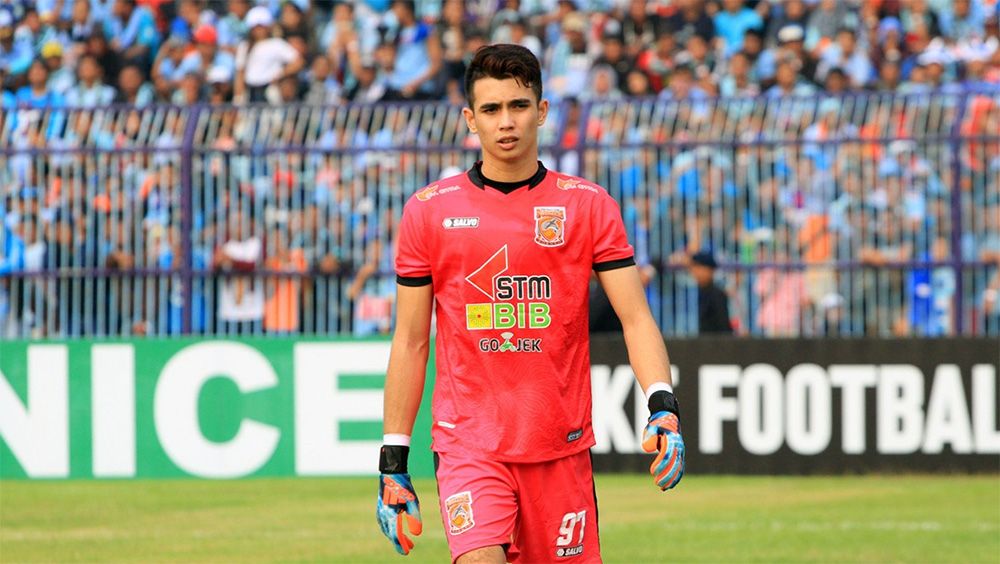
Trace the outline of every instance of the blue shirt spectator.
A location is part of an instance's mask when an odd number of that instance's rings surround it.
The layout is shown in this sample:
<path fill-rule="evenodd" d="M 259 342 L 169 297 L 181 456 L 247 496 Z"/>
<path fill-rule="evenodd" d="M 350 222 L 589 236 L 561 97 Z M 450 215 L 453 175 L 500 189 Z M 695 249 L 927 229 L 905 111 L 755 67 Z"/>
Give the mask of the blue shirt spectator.
<path fill-rule="evenodd" d="M 131 58 L 138 56 L 150 56 L 155 53 L 159 46 L 160 38 L 152 12 L 146 6 L 135 6 L 135 0 L 118 0 L 114 5 L 114 15 L 104 21 L 104 34 L 111 41 L 113 48 L 117 51 L 126 53 Z"/>
<path fill-rule="evenodd" d="M 714 21 L 716 33 L 724 42 L 725 56 L 730 56 L 742 48 L 745 31 L 749 29 L 759 29 L 763 27 L 764 21 L 757 12 L 744 6 L 742 0 L 725 0 L 723 4 L 724 8 L 714 15 Z"/>

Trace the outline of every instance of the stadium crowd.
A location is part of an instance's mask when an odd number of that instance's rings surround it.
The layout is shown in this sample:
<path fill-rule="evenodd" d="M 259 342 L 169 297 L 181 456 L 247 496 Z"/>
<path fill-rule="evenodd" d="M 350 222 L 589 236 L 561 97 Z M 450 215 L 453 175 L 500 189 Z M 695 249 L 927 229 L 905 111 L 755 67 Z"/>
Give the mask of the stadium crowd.
<path fill-rule="evenodd" d="M 607 0 L 369 0 L 340 1 L 302 0 L 63 0 L 11 1 L 0 2 L 0 72 L 4 107 L 100 106 L 115 103 L 142 105 L 154 103 L 249 102 L 332 104 L 386 100 L 446 99 L 461 104 L 463 68 L 477 47 L 487 42 L 515 42 L 530 48 L 543 62 L 546 91 L 555 101 L 571 95 L 589 99 L 656 95 L 675 99 L 717 96 L 807 94 L 818 90 L 835 93 L 863 90 L 918 92 L 1000 83 L 999 2 L 995 0 Z"/>
<path fill-rule="evenodd" d="M 464 66 L 478 46 L 495 41 L 520 43 L 540 56 L 553 115 L 541 139 L 553 165 L 607 186 L 620 201 L 639 262 L 650 269 L 650 301 L 663 325 L 684 317 L 684 256 L 709 248 L 724 266 L 778 265 L 724 273 L 739 334 L 954 334 L 956 270 L 942 265 L 955 258 L 991 264 L 970 287 L 981 331 L 1000 331 L 1000 144 L 994 139 L 964 145 L 954 170 L 947 135 L 987 136 L 1000 130 L 1000 3 L 996 0 L 653 0 L 285 1 L 40 0 L 36 2 L 0 2 L 0 77 L 3 87 L 0 144 L 9 147 L 0 170 L 0 274 L 59 270 L 63 279 L 0 278 L 0 335 L 177 334 L 186 307 L 195 333 L 389 332 L 394 288 L 390 248 L 404 195 L 447 172 L 467 168 L 478 149 L 453 106 L 461 103 Z M 200 121 L 157 104 L 206 107 Z M 383 104 L 373 111 L 356 111 L 356 103 L 426 101 L 429 106 Z M 191 281 L 143 273 L 186 269 L 197 273 Z M 835 273 L 833 263 L 883 269 Z M 107 282 L 89 286 L 79 273 L 93 271 Z M 969 230 L 952 225 L 956 200 Z M 908 260 L 926 264 L 904 271 L 891 266 Z M 182 198 L 181 175 L 190 176 L 188 202 Z M 781 268 L 784 263 L 806 264 L 805 271 Z M 183 157 L 182 138 L 194 145 Z M 185 247 L 182 226 L 193 234 Z"/>

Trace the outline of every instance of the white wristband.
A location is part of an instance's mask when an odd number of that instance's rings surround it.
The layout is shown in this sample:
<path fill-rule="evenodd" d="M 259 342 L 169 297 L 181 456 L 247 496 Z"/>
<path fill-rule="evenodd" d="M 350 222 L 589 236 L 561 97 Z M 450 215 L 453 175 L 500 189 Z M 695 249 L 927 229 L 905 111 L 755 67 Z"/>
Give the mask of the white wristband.
<path fill-rule="evenodd" d="M 391 433 L 389 434 L 384 434 L 383 439 L 383 445 L 406 446 L 410 446 L 411 435 Z"/>
<path fill-rule="evenodd" d="M 666 391 L 672 394 L 673 392 L 673 388 L 671 384 L 664 382 L 655 382 L 648 387 L 645 393 L 647 401 L 647 403 L 649 399 L 656 391 Z"/>

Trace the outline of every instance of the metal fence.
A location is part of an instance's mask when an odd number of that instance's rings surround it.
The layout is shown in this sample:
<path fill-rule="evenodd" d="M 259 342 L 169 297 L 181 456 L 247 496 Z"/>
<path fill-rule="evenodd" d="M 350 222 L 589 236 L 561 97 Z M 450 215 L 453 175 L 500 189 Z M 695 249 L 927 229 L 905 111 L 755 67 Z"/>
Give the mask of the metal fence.
<path fill-rule="evenodd" d="M 390 331 L 395 284 L 392 272 L 393 236 L 405 199 L 421 186 L 473 165 L 479 150 L 456 106 L 429 104 L 322 107 L 227 107 L 217 106 L 35 110 L 17 109 L 0 115 L 0 177 L 4 222 L 0 238 L 0 332 L 4 338 L 205 334 L 376 334 Z M 665 335 L 698 334 L 698 290 L 683 265 L 686 253 L 711 248 L 721 265 L 716 280 L 726 289 L 737 333 L 760 336 L 867 335 L 1000 335 L 1000 95 L 994 92 L 772 99 L 638 100 L 554 104 L 541 136 L 543 160 L 551 168 L 584 177 L 606 187 L 619 202 L 640 264 L 652 275 L 646 292 Z"/>

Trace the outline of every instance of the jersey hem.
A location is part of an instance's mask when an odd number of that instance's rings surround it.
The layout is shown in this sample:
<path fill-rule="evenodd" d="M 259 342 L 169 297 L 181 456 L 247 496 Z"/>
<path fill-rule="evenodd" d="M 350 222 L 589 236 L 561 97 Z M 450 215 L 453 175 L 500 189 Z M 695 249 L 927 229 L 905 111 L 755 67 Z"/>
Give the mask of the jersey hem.
<path fill-rule="evenodd" d="M 433 443 L 431 447 L 433 453 L 440 455 L 451 455 L 467 457 L 477 457 L 487 456 L 492 460 L 503 463 L 530 464 L 541 463 L 556 460 L 575 455 L 591 448 L 596 445 L 596 439 L 591 439 L 590 441 L 583 443 L 574 449 L 551 456 L 537 457 L 514 457 L 504 456 L 496 453 L 463 449 L 441 450 L 434 448 Z"/>

